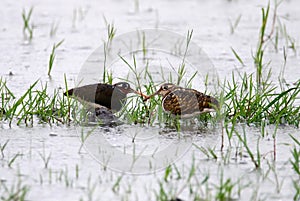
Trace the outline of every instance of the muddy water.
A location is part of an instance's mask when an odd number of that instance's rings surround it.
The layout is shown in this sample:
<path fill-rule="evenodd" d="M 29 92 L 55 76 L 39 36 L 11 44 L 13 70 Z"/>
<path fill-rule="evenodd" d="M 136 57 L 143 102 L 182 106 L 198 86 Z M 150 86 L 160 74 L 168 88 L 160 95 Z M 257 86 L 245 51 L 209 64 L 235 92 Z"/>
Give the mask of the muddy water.
<path fill-rule="evenodd" d="M 71 88 L 76 84 L 78 75 L 86 59 L 108 37 L 104 19 L 109 23 L 113 22 L 118 34 L 122 34 L 139 29 L 156 28 L 170 30 L 185 36 L 188 30 L 193 29 L 193 41 L 201 46 L 213 63 L 221 79 L 229 78 L 232 72 L 254 72 L 252 54 L 256 48 L 261 16 L 260 6 L 267 6 L 267 1 L 195 1 L 139 1 L 137 7 L 134 0 L 118 0 L 110 1 L 92 1 L 84 3 L 79 1 L 33 1 L 21 2 L 1 1 L 0 6 L 2 22 L 0 26 L 0 75 L 7 80 L 8 87 L 18 96 L 25 92 L 35 80 L 40 79 L 43 84 L 48 83 L 50 93 L 53 89 L 64 88 L 64 73 Z M 96 160 L 86 147 L 80 148 L 81 144 L 78 136 L 81 128 L 58 126 L 37 125 L 32 128 L 14 125 L 10 129 L 6 122 L 1 122 L 0 139 L 1 146 L 8 141 L 7 146 L 0 160 L 0 181 L 3 185 L 0 189 L 1 196 L 8 197 L 9 193 L 2 187 L 6 185 L 9 189 L 21 182 L 21 187 L 29 186 L 26 200 L 158 200 L 156 196 L 160 189 L 159 181 L 163 183 L 164 189 L 169 197 L 177 196 L 185 200 L 192 200 L 197 193 L 203 199 L 214 200 L 222 174 L 225 181 L 228 177 L 235 186 L 231 197 L 242 200 L 291 200 L 295 193 L 292 183 L 297 177 L 290 164 L 292 142 L 288 134 L 299 136 L 300 130 L 288 127 L 279 127 L 276 136 L 276 163 L 273 162 L 273 140 L 274 126 L 268 126 L 268 136 L 259 140 L 262 157 L 262 171 L 253 171 L 254 165 L 245 150 L 227 149 L 221 155 L 220 148 L 222 130 L 220 126 L 197 132 L 191 140 L 197 145 L 215 149 L 219 160 L 207 160 L 207 156 L 189 143 L 175 158 L 180 178 L 173 167 L 173 177 L 164 182 L 164 171 L 154 171 L 162 169 L 161 163 L 146 165 L 142 161 L 138 167 L 150 173 L 140 176 L 121 173 L 116 159 L 112 167 L 101 160 Z M 137 126 L 123 125 L 115 129 L 98 128 L 99 132 L 114 149 L 124 154 L 141 151 L 146 155 L 154 153 L 156 148 L 169 147 L 178 138 L 170 133 L 168 137 L 162 136 L 163 128 L 137 128 L 143 130 L 136 138 L 136 145 L 133 149 L 132 136 Z M 285 70 L 285 78 L 290 85 L 300 78 L 299 63 L 299 51 L 294 52 L 284 38 L 280 38 L 278 53 L 271 45 L 266 51 L 266 62 L 270 59 L 273 73 L 272 79 L 276 82 L 283 63 L 283 46 L 287 48 L 287 62 Z M 286 25 L 287 32 L 296 42 L 296 49 L 298 49 L 300 17 L 298 10 L 299 2 L 293 0 L 282 3 L 278 9 L 278 15 L 282 24 Z M 23 9 L 29 10 L 32 5 L 34 8 L 31 21 L 34 25 L 33 38 L 31 42 L 25 39 L 22 32 L 23 24 L 21 15 Z M 245 126 L 250 149 L 256 151 L 257 141 L 261 129 Z M 63 43 L 56 52 L 56 58 L 50 79 L 47 74 L 48 60 L 53 45 L 63 39 Z M 240 15 L 241 19 L 233 35 L 230 29 L 230 22 L 234 23 Z M 234 57 L 231 47 L 238 52 L 245 65 L 243 67 Z M 190 181 L 186 182 L 194 161 L 195 175 Z M 54 37 L 49 35 L 54 23 L 58 27 Z M 238 140 L 233 138 L 232 147 L 238 146 Z M 190 195 L 189 186 L 196 191 Z M 124 163 L 120 163 L 120 167 L 129 168 Z M 207 182 L 201 185 L 207 175 L 209 175 Z M 48 158 L 49 161 L 46 169 L 45 164 Z M 275 8 L 272 1 L 271 11 Z M 10 161 L 18 154 L 14 162 Z"/>

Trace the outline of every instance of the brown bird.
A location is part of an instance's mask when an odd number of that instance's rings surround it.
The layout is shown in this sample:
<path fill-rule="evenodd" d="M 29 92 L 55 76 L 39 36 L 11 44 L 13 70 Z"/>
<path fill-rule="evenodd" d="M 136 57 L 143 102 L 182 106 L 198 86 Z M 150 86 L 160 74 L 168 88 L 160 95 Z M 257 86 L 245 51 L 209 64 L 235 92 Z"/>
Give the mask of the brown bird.
<path fill-rule="evenodd" d="M 144 101 L 156 95 L 162 96 L 162 106 L 164 110 L 169 112 L 174 115 L 179 116 L 182 118 L 190 118 L 203 113 L 215 111 L 215 109 L 219 107 L 218 101 L 213 97 L 200 92 L 194 89 L 185 88 L 169 83 L 161 85 L 160 89 L 151 95 L 145 98 Z"/>
<path fill-rule="evenodd" d="M 79 87 L 71 89 L 64 93 L 64 95 L 74 96 L 75 97 L 81 101 L 87 102 L 90 106 L 95 106 L 93 107 L 97 108 L 100 106 L 98 105 L 103 106 L 115 112 L 119 111 L 123 107 L 126 102 L 126 98 L 128 93 L 133 93 L 138 94 L 145 97 L 145 95 L 134 90 L 130 87 L 129 83 L 125 82 L 118 82 L 120 83 L 113 84 L 113 85 L 101 83 L 92 84 Z"/>

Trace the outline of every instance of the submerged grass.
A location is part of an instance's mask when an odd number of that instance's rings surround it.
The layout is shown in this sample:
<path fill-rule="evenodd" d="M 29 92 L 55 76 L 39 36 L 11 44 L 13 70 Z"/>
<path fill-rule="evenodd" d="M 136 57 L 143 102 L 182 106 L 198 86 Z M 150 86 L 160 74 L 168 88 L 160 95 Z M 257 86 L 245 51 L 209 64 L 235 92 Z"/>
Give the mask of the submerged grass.
<path fill-rule="evenodd" d="M 17 182 L 12 184 L 11 186 L 6 185 L 6 183 L 4 182 L 0 182 L 0 188 L 1 200 L 6 201 L 10 201 L 14 200 L 23 201 L 28 200 L 27 197 L 29 193 L 30 189 L 28 185 L 24 184 L 20 177 L 19 177 Z"/>
<path fill-rule="evenodd" d="M 26 39 L 28 38 L 30 42 L 32 40 L 33 36 L 34 25 L 31 22 L 31 18 L 33 10 L 33 7 L 31 7 L 28 12 L 28 13 L 24 8 L 22 13 L 23 25 L 23 34 Z"/>
<path fill-rule="evenodd" d="M 236 136 L 237 136 L 240 142 L 242 142 L 242 143 L 246 150 L 248 155 L 249 155 L 252 162 L 255 166 L 256 170 L 257 169 L 261 167 L 261 157 L 259 149 L 259 142 L 260 138 L 257 139 L 257 145 L 256 156 L 255 158 L 255 154 L 249 147 L 249 143 L 247 142 L 247 138 L 245 130 L 245 127 L 243 127 L 243 136 L 240 135 L 239 132 L 235 131 Z"/>
<path fill-rule="evenodd" d="M 239 24 L 241 20 L 242 16 L 240 13 L 238 16 L 234 21 L 233 23 L 230 19 L 229 21 L 230 27 L 230 33 L 233 34 L 234 34 L 235 31 Z"/>

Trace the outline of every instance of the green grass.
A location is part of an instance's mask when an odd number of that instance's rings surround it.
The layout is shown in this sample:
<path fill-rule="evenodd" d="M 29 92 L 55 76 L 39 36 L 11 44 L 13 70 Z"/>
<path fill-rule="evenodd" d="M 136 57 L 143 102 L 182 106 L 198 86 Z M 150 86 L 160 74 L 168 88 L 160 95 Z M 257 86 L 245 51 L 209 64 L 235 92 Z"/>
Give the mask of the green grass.
<path fill-rule="evenodd" d="M 3 144 L 3 146 L 0 142 L 0 146 L 1 158 L 3 159 L 5 155 L 4 156 L 4 151 L 6 148 L 9 141 L 10 140 L 6 140 Z"/>
<path fill-rule="evenodd" d="M 215 147 L 211 148 L 210 147 L 206 148 L 202 146 L 198 146 L 197 144 L 193 143 L 193 147 L 194 146 L 200 151 L 208 158 L 206 159 L 213 159 L 217 160 L 218 158 L 217 154 L 215 152 Z"/>
<path fill-rule="evenodd" d="M 40 89 L 36 89 L 39 82 L 38 80 L 32 84 L 24 94 L 17 98 L 7 86 L 6 81 L 0 80 L 1 98 L 2 111 L 3 111 L 0 115 L 0 120 L 8 122 L 11 128 L 12 124 L 19 125 L 33 126 L 35 122 L 36 123 L 48 124 L 51 126 L 53 123 L 58 124 L 68 124 L 70 121 L 70 114 L 71 106 L 74 110 L 78 107 L 78 103 L 74 100 L 69 99 L 61 94 L 64 93 L 60 90 L 54 90 L 51 96 L 47 90 L 47 84 Z M 74 121 L 82 117 L 74 116 Z"/>
<path fill-rule="evenodd" d="M 59 25 L 59 23 L 57 22 L 53 22 L 51 25 L 49 35 L 51 36 L 49 37 L 54 37 L 56 35 Z"/>
<path fill-rule="evenodd" d="M 8 167 L 11 168 L 12 168 L 12 166 L 17 159 L 18 158 L 23 155 L 19 153 L 18 153 L 16 154 L 12 157 L 12 158 L 8 160 Z"/>
<path fill-rule="evenodd" d="M 232 81 L 225 82 L 224 86 L 220 86 L 223 90 L 221 95 L 219 98 L 222 106 L 222 111 L 216 112 L 219 114 L 215 116 L 208 114 L 200 115 L 198 119 L 205 126 L 208 122 L 213 123 L 221 116 L 225 121 L 225 126 L 229 122 L 233 124 L 246 122 L 249 125 L 254 124 L 261 127 L 261 123 L 266 121 L 270 124 L 293 125 L 299 127 L 300 114 L 299 116 L 300 107 L 295 104 L 296 99 L 300 92 L 300 82 L 298 81 L 295 86 L 283 90 L 270 81 L 271 71 L 269 71 L 268 77 L 263 79 L 259 79 L 262 83 L 257 88 L 256 78 L 256 74 L 249 74 L 240 75 L 237 79 L 233 73 L 232 77 Z M 161 107 L 161 98 L 151 99 L 145 103 L 139 98 L 135 97 L 133 98 L 129 98 L 127 104 L 124 108 L 122 114 L 126 114 L 129 122 L 157 124 L 166 123 L 171 126 L 174 122 L 171 116 L 164 112 Z M 151 80 L 148 85 L 141 86 L 139 81 L 144 73 L 147 75 L 147 72 L 136 72 L 136 63 L 134 58 L 134 65 L 128 64 L 130 63 L 123 58 L 123 60 L 133 73 L 136 81 L 135 83 L 126 79 L 139 90 L 143 87 L 148 95 L 152 93 L 158 89 Z M 152 80 L 149 75 L 147 79 Z M 144 71 L 148 71 L 146 67 Z M 230 133 L 229 137 L 233 135 Z"/>
<path fill-rule="evenodd" d="M 224 201 L 228 200 L 233 199 L 232 197 L 232 193 L 233 189 L 236 185 L 236 183 L 233 183 L 230 178 L 228 178 L 224 181 L 223 171 L 222 173 L 221 171 L 219 185 L 216 186 L 217 190 L 217 192 L 215 196 L 215 200 Z"/>
<path fill-rule="evenodd" d="M 252 56 L 256 72 L 252 74 L 247 73 L 236 75 L 233 73 L 230 81 L 228 80 L 219 86 L 221 93 L 215 95 L 219 100 L 222 107 L 220 111 L 217 111 L 217 115 L 204 114 L 198 117 L 198 121 L 205 127 L 210 124 L 215 124 L 224 118 L 224 124 L 228 138 L 231 138 L 234 132 L 234 125 L 238 123 L 261 126 L 261 122 L 268 122 L 268 124 L 285 125 L 293 125 L 299 128 L 300 114 L 300 106 L 295 106 L 295 102 L 300 93 L 300 80 L 293 86 L 277 86 L 270 78 L 272 74 L 271 70 L 267 70 L 270 66 L 270 62 L 265 62 L 264 59 L 265 50 L 268 46 L 268 41 L 274 40 L 278 46 L 278 35 L 274 36 L 277 19 L 277 8 L 280 4 L 276 4 L 273 17 L 271 20 L 271 31 L 267 35 L 267 26 L 270 22 L 270 3 L 266 8 L 262 8 L 262 15 L 261 26 L 259 30 L 258 43 L 256 50 Z M 51 97 L 47 91 L 47 85 L 42 87 L 42 90 L 35 90 L 38 81 L 34 82 L 22 96 L 18 100 L 7 86 L 6 81 L 0 78 L 1 104 L 0 119 L 9 121 L 10 127 L 13 121 L 18 125 L 24 122 L 26 126 L 32 126 L 37 117 L 39 122 L 51 124 L 55 122 L 64 124 L 70 122 L 72 111 L 69 97 L 61 96 L 61 91 L 55 91 Z M 160 96 L 143 103 L 142 98 L 134 97 L 129 97 L 127 103 L 119 115 L 121 117 L 129 123 L 165 126 L 173 128 L 180 128 L 179 122 L 163 111 Z M 151 94 L 156 91 L 161 83 L 154 83 L 153 78 L 149 70 L 149 63 L 146 59 L 144 62 L 145 66 L 142 71 L 138 71 L 135 55 L 134 54 L 131 62 L 120 55 L 120 58 L 129 69 L 129 74 L 133 74 L 134 80 L 122 78 L 124 80 L 135 86 L 137 90 L 142 91 L 146 94 Z M 191 83 L 196 76 L 197 72 L 187 79 L 186 83 L 182 83 L 183 78 L 186 77 L 186 55 L 188 51 L 189 45 L 192 39 L 193 31 L 188 31 L 185 43 L 177 44 L 185 46 L 181 63 L 176 69 L 172 66 L 177 73 L 177 77 L 173 77 L 162 72 L 162 79 L 166 82 L 171 82 L 188 87 L 193 87 Z M 106 23 L 107 29 L 107 39 L 105 47 L 108 52 L 116 33 L 116 29 L 113 24 Z M 48 70 L 49 77 L 52 71 L 57 49 L 63 42 L 63 40 L 58 43 L 53 45 L 49 59 Z M 113 83 L 114 75 L 106 70 L 106 66 L 104 61 L 104 66 L 103 81 L 107 83 Z M 28 29 L 32 13 L 32 8 L 29 13 L 23 12 L 24 26 L 24 30 Z M 146 38 L 144 33 L 141 42 L 143 57 L 146 58 L 147 51 Z M 232 51 L 237 60 L 243 65 L 245 64 L 242 59 L 232 47 Z M 287 56 L 284 54 L 284 64 L 280 79 L 284 80 L 284 71 Z M 149 81 L 142 86 L 142 79 Z M 230 130 L 228 127 L 229 123 L 233 125 Z M 239 18 L 235 24 L 238 24 L 240 17 Z M 266 76 L 262 72 L 267 72 Z"/>
<path fill-rule="evenodd" d="M 292 159 L 290 159 L 290 162 L 294 170 L 297 174 L 300 180 L 300 141 L 293 136 L 291 134 L 290 136 L 293 140 L 295 143 L 295 145 L 291 151 L 292 155 Z"/>
<path fill-rule="evenodd" d="M 235 31 L 239 24 L 241 20 L 242 16 L 240 13 L 238 16 L 234 21 L 233 23 L 230 19 L 229 21 L 230 27 L 230 33 L 233 34 L 234 34 Z"/>
<path fill-rule="evenodd" d="M 46 169 L 47 169 L 49 165 L 49 163 L 51 159 L 51 153 L 50 151 L 49 155 L 46 155 L 45 151 L 45 147 L 43 143 L 43 150 L 42 154 L 41 152 L 38 152 L 39 155 L 43 162 L 45 170 Z"/>
<path fill-rule="evenodd" d="M 24 37 L 29 39 L 29 41 L 31 41 L 33 37 L 33 33 L 34 27 L 33 23 L 31 23 L 31 18 L 33 10 L 33 7 L 31 7 L 28 12 L 27 12 L 24 8 L 22 12 L 23 26 L 23 33 Z"/>
<path fill-rule="evenodd" d="M 30 190 L 29 186 L 25 184 L 22 183 L 20 176 L 18 180 L 18 181 L 14 183 L 9 186 L 4 182 L 0 182 L 0 195 L 1 200 L 6 201 L 15 201 L 13 200 L 23 201 L 27 200 L 27 197 Z"/>
<path fill-rule="evenodd" d="M 179 85 L 180 85 L 182 80 L 186 73 L 186 61 L 185 63 L 187 53 L 188 51 L 191 40 L 192 40 L 193 30 L 189 31 L 188 32 L 186 38 L 185 50 L 183 56 L 182 61 L 179 67 L 178 66 L 177 75 L 178 75 L 176 84 Z M 195 76 L 192 76 L 192 80 L 193 78 Z"/>
<path fill-rule="evenodd" d="M 272 124 L 278 123 L 283 124 L 289 124 L 294 126 L 299 127 L 299 115 L 300 107 L 295 105 L 296 98 L 300 93 L 300 82 L 296 83 L 296 86 L 283 91 L 280 91 L 279 87 L 276 87 L 269 79 L 265 80 L 263 86 L 258 88 L 256 87 L 253 74 L 249 75 L 245 74 L 238 78 L 242 81 L 239 84 L 234 75 L 232 75 L 232 83 L 228 82 L 226 87 L 224 89 L 225 112 L 227 120 L 235 120 L 238 122 L 245 122 L 248 124 L 258 124 L 264 120 L 268 120 Z"/>
<path fill-rule="evenodd" d="M 271 75 L 270 69 L 266 77 L 261 75 L 262 69 L 261 62 L 256 65 L 258 70 L 256 74 L 239 74 L 237 79 L 233 73 L 230 81 L 226 81 L 220 87 L 222 92 L 218 98 L 222 107 L 222 111 L 218 111 L 217 115 L 213 116 L 209 114 L 200 115 L 198 119 L 205 127 L 210 123 L 218 122 L 219 117 L 224 118 L 224 123 L 229 140 L 232 136 L 234 124 L 241 123 L 254 124 L 261 127 L 261 123 L 266 121 L 270 124 L 287 124 L 299 127 L 300 112 L 300 107 L 295 105 L 296 98 L 300 93 L 300 80 L 293 86 L 284 90 L 285 87 L 276 86 L 270 79 Z M 5 80 L 0 79 L 1 103 L 1 109 L 0 118 L 3 120 L 8 120 L 11 127 L 12 121 L 18 119 L 15 124 L 19 125 L 23 123 L 28 126 L 33 126 L 34 117 L 38 117 L 39 122 L 47 123 L 50 125 L 55 122 L 64 124 L 69 122 L 72 110 L 69 97 L 61 96 L 62 91 L 54 91 L 51 97 L 47 91 L 47 85 L 40 90 L 35 89 L 38 81 L 34 82 L 28 89 L 19 99 L 15 100 L 15 96 L 7 86 Z M 161 98 L 151 99 L 145 103 L 142 98 L 134 97 L 128 97 L 127 103 L 119 115 L 130 123 L 135 123 L 166 126 L 170 126 L 174 128 L 178 128 L 178 121 L 162 110 L 161 103 Z M 144 93 L 151 94 L 159 88 L 154 82 L 151 74 L 148 70 L 148 62 L 145 63 L 145 68 L 138 73 L 135 55 L 133 55 L 133 64 L 120 56 L 125 65 L 127 66 L 134 77 L 133 81 L 124 78 L 139 90 L 143 89 Z M 182 78 L 185 76 L 185 57 L 178 69 L 177 83 L 181 83 Z M 64 41 L 60 41 L 57 45 L 54 45 L 50 57 L 48 74 L 50 75 L 55 55 L 55 50 Z M 104 71 L 104 80 L 113 81 L 113 75 Z M 188 32 L 187 36 L 186 51 L 187 51 L 193 32 Z M 194 73 L 186 84 L 191 87 L 191 81 L 196 77 Z M 233 53 L 242 64 L 244 62 L 232 48 Z M 268 11 L 263 11 L 263 22 L 266 21 Z M 149 83 L 142 86 L 140 79 L 146 79 Z M 231 129 L 227 129 L 230 122 L 233 126 Z M 113 35 L 113 28 L 107 33 Z M 260 51 L 262 45 L 259 45 L 258 51 Z M 174 78 L 170 77 L 170 80 L 166 80 L 167 83 Z M 256 55 L 263 56 L 263 52 Z M 262 62 L 263 57 L 258 57 Z M 66 80 L 65 85 L 67 86 Z"/>
<path fill-rule="evenodd" d="M 255 153 L 249 148 L 249 144 L 247 140 L 246 132 L 245 131 L 245 127 L 243 127 L 243 137 L 239 132 L 235 131 L 235 135 L 237 136 L 240 142 L 242 142 L 243 146 L 245 147 L 246 151 L 255 167 L 257 169 L 261 167 L 261 157 L 259 149 L 259 144 L 260 138 L 257 139 L 257 145 L 256 156 L 255 158 Z"/>
<path fill-rule="evenodd" d="M 256 73 L 232 74 L 231 78 L 220 84 L 220 94 L 216 94 L 222 107 L 215 115 L 206 114 L 198 116 L 195 131 L 211 126 L 220 126 L 222 130 L 222 137 L 227 137 L 229 145 L 223 148 L 223 138 L 222 139 L 222 149 L 215 146 L 206 148 L 193 143 L 195 156 L 201 152 L 205 159 L 196 161 L 194 157 L 189 164 L 184 163 L 182 167 L 178 167 L 174 164 L 168 166 L 162 174 L 157 173 L 157 184 L 149 194 L 154 192 L 155 200 L 169 201 L 186 196 L 195 200 L 238 200 L 243 193 L 243 189 L 253 190 L 252 195 L 248 190 L 250 200 L 259 200 L 265 197 L 259 193 L 260 188 L 250 181 L 244 182 L 243 174 L 238 180 L 226 175 L 225 166 L 238 165 L 238 157 L 254 166 L 255 170 L 255 176 L 262 182 L 270 180 L 274 186 L 275 193 L 280 194 L 284 189 L 282 187 L 285 180 L 278 173 L 274 161 L 276 161 L 277 129 L 289 125 L 299 128 L 300 114 L 300 108 L 297 102 L 300 92 L 300 79 L 291 86 L 283 80 L 287 57 L 285 48 L 283 54 L 284 63 L 279 78 L 279 85 L 270 79 L 273 71 L 269 70 L 273 64 L 265 59 L 266 49 L 273 45 L 276 52 L 280 44 L 280 34 L 284 33 L 287 47 L 296 51 L 295 41 L 287 32 L 286 27 L 282 24 L 282 30 L 274 28 L 275 24 L 277 5 L 271 23 L 271 32 L 267 35 L 267 25 L 270 21 L 270 4 L 266 7 L 262 9 L 262 18 L 257 47 L 253 55 L 253 66 Z M 62 96 L 63 92 L 68 90 L 68 83 L 65 75 L 65 90 L 57 89 L 50 92 L 47 84 L 42 84 L 39 80 L 30 84 L 20 96 L 15 95 L 13 90 L 8 87 L 6 79 L 0 78 L 0 121 L 9 123 L 10 127 L 19 126 L 26 126 L 31 127 L 38 124 L 75 126 L 86 124 L 88 112 L 82 105 L 68 96 Z M 139 126 L 158 126 L 167 130 L 175 129 L 179 131 L 186 123 L 180 122 L 162 110 L 161 103 L 161 97 L 154 98 L 145 103 L 139 96 L 131 96 L 118 116 L 127 123 Z M 155 83 L 149 69 L 149 63 L 146 59 L 148 54 L 145 33 L 141 41 L 144 64 L 143 70 L 139 71 L 136 55 L 130 60 L 120 57 L 134 79 L 122 78 L 138 90 L 148 94 L 154 93 L 161 83 Z M 51 152 L 46 153 L 44 149 L 42 152 L 37 152 L 43 167 L 47 168 L 48 180 L 49 184 L 61 183 L 66 189 L 77 188 L 81 185 L 84 174 L 79 176 L 79 167 L 77 163 L 73 170 L 74 180 L 67 166 L 57 171 L 50 168 Z M 284 165 L 292 171 L 292 187 L 294 191 L 293 200 L 300 200 L 300 144 L 297 134 L 290 135 L 293 144 L 291 148 L 289 157 Z M 30 188 L 20 180 L 15 184 L 0 180 L 0 200 L 27 200 Z M 131 196 L 134 184 L 126 184 L 126 175 L 115 176 L 107 170 L 112 185 L 109 187 L 114 194 L 126 200 Z M 22 152 L 16 152 L 9 156 L 7 149 L 13 141 L 7 140 L 0 143 L 0 157 L 2 165 L 13 171 L 20 161 L 24 159 Z M 191 83 L 196 76 L 196 72 L 183 84 L 183 80 L 186 76 L 185 56 L 176 70 L 178 76 L 163 75 L 162 80 L 179 84 L 186 87 L 193 87 Z M 93 183 L 90 175 L 87 183 L 81 190 L 88 200 L 93 200 L 99 185 L 109 183 L 102 171 Z M 261 146 L 268 135 L 273 142 L 274 149 L 268 152 L 274 155 L 271 162 L 261 153 Z M 216 174 L 211 171 L 205 172 L 202 167 L 208 160 L 219 170 Z M 49 66 L 48 75 L 50 76 L 55 56 L 55 51 L 58 46 L 54 44 L 49 60 Z M 113 83 L 114 75 L 104 69 L 103 80 L 107 83 Z M 255 127 L 260 134 L 255 140 L 250 142 L 253 138 L 252 133 L 247 133 L 247 126 Z M 115 29 L 112 24 L 107 27 L 108 41 L 112 41 L 115 35 Z M 83 144 L 96 127 L 92 127 L 90 132 L 86 133 L 82 132 L 80 137 Z M 244 66 L 245 62 L 232 47 L 231 51 L 239 63 Z M 133 166 L 142 154 L 133 149 Z M 24 10 L 24 15 L 29 28 L 32 9 L 28 15 Z M 193 32 L 188 32 L 186 48 L 188 48 Z M 240 20 L 239 18 L 231 26 L 232 32 L 234 32 Z M 43 173 L 40 173 L 39 182 L 42 186 L 47 179 L 43 178 Z M 109 159 L 106 160 L 104 170 L 108 169 Z M 273 133 L 267 130 L 270 125 L 274 128 Z M 141 84 L 142 79 L 147 80 L 147 84 Z M 231 155 L 236 150 L 234 159 Z M 26 27 L 26 34 L 30 33 Z M 132 143 L 136 142 L 133 136 Z"/>
<path fill-rule="evenodd" d="M 143 103 L 142 98 L 131 98 L 131 96 L 128 100 L 127 105 L 125 105 L 122 112 L 120 116 L 125 116 L 122 114 L 126 114 L 125 119 L 130 123 L 135 123 L 166 126 L 172 128 L 174 128 L 179 131 L 180 129 L 180 123 L 176 117 L 174 118 L 169 114 L 164 112 L 161 105 L 161 97 L 157 97 L 149 100 Z M 136 56 L 134 53 L 131 60 L 127 59 L 121 56 L 119 57 L 124 63 L 129 70 L 129 72 L 126 78 L 118 78 L 124 81 L 128 82 L 135 87 L 139 92 L 142 88 L 145 94 L 149 95 L 155 92 L 159 87 L 162 83 L 155 84 L 152 76 L 149 70 L 149 61 L 145 58 L 148 51 L 146 45 L 146 39 L 144 33 L 141 40 L 144 65 L 144 68 L 137 68 Z M 172 70 L 177 74 L 174 78 L 171 74 L 165 74 L 161 68 L 161 77 L 164 82 L 171 82 L 175 79 L 177 84 L 183 84 L 187 87 L 192 87 L 192 81 L 196 76 L 198 72 L 194 72 L 187 80 L 185 83 L 182 83 L 184 77 L 186 77 L 186 56 L 192 37 L 193 31 L 188 31 L 186 38 L 185 44 L 183 41 L 181 45 L 185 45 L 184 51 L 182 54 L 182 60 L 180 64 L 177 68 L 171 66 Z M 205 121 L 209 119 L 209 114 L 205 114 L 207 115 L 202 115 L 201 120 Z M 141 81 L 142 79 L 147 81 L 148 83 L 141 86 Z M 168 75 L 168 78 L 165 76 Z"/>
<path fill-rule="evenodd" d="M 61 46 L 61 44 L 65 41 L 63 40 L 62 40 L 56 44 L 53 45 L 51 53 L 49 57 L 48 68 L 48 76 L 51 76 L 51 73 L 53 66 L 56 55 L 56 51 L 59 46 Z"/>
<path fill-rule="evenodd" d="M 296 191 L 294 195 L 293 200 L 296 201 L 300 199 L 300 186 L 299 181 L 295 180 L 297 181 L 293 181 L 293 186 L 295 190 Z"/>
<path fill-rule="evenodd" d="M 107 30 L 107 38 L 105 42 L 104 40 L 104 57 L 103 68 L 104 68 L 102 77 L 103 83 L 107 83 L 112 84 L 113 79 L 112 74 L 111 72 L 107 71 L 106 60 L 107 56 L 109 53 L 111 48 L 111 44 L 116 34 L 116 29 L 113 23 L 109 24 L 104 16 L 103 17 Z"/>

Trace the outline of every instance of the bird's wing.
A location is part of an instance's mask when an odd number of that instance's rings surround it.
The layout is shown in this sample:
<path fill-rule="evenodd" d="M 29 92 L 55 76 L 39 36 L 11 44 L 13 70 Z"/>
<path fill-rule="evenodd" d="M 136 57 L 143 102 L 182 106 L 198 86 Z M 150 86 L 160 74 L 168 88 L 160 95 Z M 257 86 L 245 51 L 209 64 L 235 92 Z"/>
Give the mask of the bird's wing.
<path fill-rule="evenodd" d="M 101 83 L 97 83 L 95 84 L 85 85 L 68 90 L 68 94 L 71 96 L 75 96 L 73 97 L 78 98 L 81 100 L 91 103 L 95 103 L 110 108 L 110 105 L 109 106 L 108 103 L 110 104 L 110 101 L 111 100 L 106 100 L 105 96 L 106 97 L 111 97 L 112 92 L 111 91 L 113 90 L 111 85 L 109 85 Z M 67 94 L 66 92 L 65 95 Z"/>
<path fill-rule="evenodd" d="M 91 85 L 80 86 L 82 87 L 77 87 L 73 89 L 71 89 L 72 91 L 71 95 L 78 97 L 88 102 L 92 102 L 95 103 L 95 95 L 97 94 L 98 86 L 102 87 L 102 84 L 89 84 Z M 69 94 L 70 96 L 70 93 Z"/>
<path fill-rule="evenodd" d="M 198 108 L 197 96 L 189 89 L 178 88 L 169 93 L 163 100 L 163 106 L 165 110 L 169 111 L 173 114 L 178 115 L 192 114 L 196 112 L 197 112 Z"/>
<path fill-rule="evenodd" d="M 173 114 L 178 115 L 185 116 L 200 114 L 204 112 L 208 109 L 214 109 L 214 106 L 211 105 L 214 104 L 217 106 L 217 100 L 212 97 L 193 89 L 178 88 L 169 93 L 163 100 L 163 106 L 165 110 L 169 111 Z"/>
<path fill-rule="evenodd" d="M 196 92 L 197 99 L 199 104 L 199 110 L 202 111 L 206 109 L 215 109 L 219 104 L 217 100 L 213 97 L 200 92 L 195 90 Z"/>

